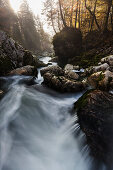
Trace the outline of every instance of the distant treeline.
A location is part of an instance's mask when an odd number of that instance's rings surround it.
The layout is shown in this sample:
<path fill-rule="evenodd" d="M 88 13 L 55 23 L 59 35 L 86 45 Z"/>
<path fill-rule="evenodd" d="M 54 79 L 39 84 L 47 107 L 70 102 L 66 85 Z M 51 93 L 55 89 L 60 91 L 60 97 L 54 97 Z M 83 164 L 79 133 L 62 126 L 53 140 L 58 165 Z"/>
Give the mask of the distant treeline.
<path fill-rule="evenodd" d="M 9 0 L 0 0 L 0 29 L 5 31 L 21 44 L 23 46 L 27 49 L 35 52 L 46 51 L 50 49 L 50 38 L 48 34 L 44 32 L 43 25 L 41 22 L 39 17 L 34 16 L 34 15 L 29 6 L 26 0 L 23 0 L 23 1 L 18 12 L 19 13 L 15 13 L 11 7 Z"/>

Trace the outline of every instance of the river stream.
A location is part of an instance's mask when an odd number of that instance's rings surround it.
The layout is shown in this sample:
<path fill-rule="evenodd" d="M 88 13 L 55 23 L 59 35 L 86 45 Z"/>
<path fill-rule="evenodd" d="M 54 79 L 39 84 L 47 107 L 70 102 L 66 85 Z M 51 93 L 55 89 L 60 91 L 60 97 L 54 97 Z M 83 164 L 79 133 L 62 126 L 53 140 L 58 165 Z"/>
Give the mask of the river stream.
<path fill-rule="evenodd" d="M 39 74 L 36 80 L 37 88 L 35 86 L 29 87 L 19 83 L 21 79 L 25 79 L 25 76 L 18 76 L 3 78 L 6 79 L 8 91 L 4 98 L 0 102 L 0 170 L 92 170 L 93 165 L 94 163 L 93 159 L 89 155 L 89 149 L 87 145 L 84 145 L 85 141 L 85 136 L 80 129 L 79 125 L 77 122 L 77 115 L 72 116 L 71 112 L 74 102 L 84 93 L 66 94 L 60 94 L 42 86 L 41 83 L 43 79 L 40 74 L 40 68 L 39 70 Z M 104 167 L 101 167 L 101 170 L 104 170 Z"/>

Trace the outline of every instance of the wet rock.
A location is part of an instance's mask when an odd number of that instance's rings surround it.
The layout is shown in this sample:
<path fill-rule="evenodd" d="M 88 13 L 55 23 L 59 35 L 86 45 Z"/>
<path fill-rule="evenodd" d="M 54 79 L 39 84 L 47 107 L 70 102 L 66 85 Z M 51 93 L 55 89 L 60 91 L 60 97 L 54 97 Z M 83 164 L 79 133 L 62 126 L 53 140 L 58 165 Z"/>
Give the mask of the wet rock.
<path fill-rule="evenodd" d="M 27 77 L 29 78 L 24 78 L 18 82 L 20 83 L 18 84 L 24 84 L 28 86 L 31 86 L 37 84 L 35 81 L 36 78 L 34 77 Z"/>
<path fill-rule="evenodd" d="M 87 84 L 81 81 L 79 81 L 79 75 L 76 73 L 72 71 L 65 71 L 61 68 L 58 66 L 50 66 L 52 67 L 48 67 L 41 70 L 41 75 L 43 76 L 44 80 L 43 84 L 51 88 L 60 92 L 75 92 L 80 91 L 84 89 L 85 89 L 86 85 Z"/>
<path fill-rule="evenodd" d="M 107 71 L 103 72 L 105 73 L 101 72 L 98 72 L 93 74 L 89 77 L 88 78 L 88 82 L 92 87 L 96 89 L 96 88 L 104 90 L 108 90 L 113 88 L 113 72 Z"/>
<path fill-rule="evenodd" d="M 101 63 L 106 63 L 110 64 L 110 62 L 113 62 L 113 55 L 108 56 L 106 57 L 101 59 Z"/>
<path fill-rule="evenodd" d="M 48 62 L 58 62 L 58 57 L 54 57 Z"/>
<path fill-rule="evenodd" d="M 107 63 L 103 63 L 105 64 L 102 64 L 98 66 L 91 66 L 85 70 L 85 74 L 88 75 L 98 72 L 102 71 L 103 72 L 110 69 L 109 65 Z"/>
<path fill-rule="evenodd" d="M 78 66 L 74 66 L 73 69 L 76 70 L 80 70 L 80 67 L 77 65 Z"/>
<path fill-rule="evenodd" d="M 3 98 L 4 94 L 4 93 L 1 89 L 0 91 L 0 100 Z"/>
<path fill-rule="evenodd" d="M 43 69 L 40 70 L 42 71 L 40 71 L 42 76 L 46 73 L 48 72 L 56 75 L 57 76 L 63 76 L 64 74 L 64 72 L 62 68 L 58 66 L 51 66 L 47 67 Z"/>
<path fill-rule="evenodd" d="M 51 73 L 48 72 L 43 75 L 44 79 L 44 80 L 43 84 L 46 85 L 51 88 L 57 91 L 62 92 L 76 92 L 81 91 L 85 89 L 84 83 L 79 81 L 70 80 L 63 76 L 57 76 Z"/>
<path fill-rule="evenodd" d="M 33 66 L 27 65 L 29 66 L 26 66 L 19 68 L 16 69 L 11 71 L 9 74 L 10 75 L 24 75 L 33 76 L 37 76 L 37 69 Z"/>
<path fill-rule="evenodd" d="M 109 65 L 106 63 L 103 64 L 98 66 L 93 67 L 93 73 L 101 71 L 105 71 L 109 69 Z"/>
<path fill-rule="evenodd" d="M 113 140 L 113 95 L 103 91 L 97 90 L 92 90 L 94 91 L 89 91 L 84 94 L 75 104 L 75 109 L 77 112 L 77 113 L 79 120 L 80 127 L 85 134 L 87 139 L 87 144 L 89 145 L 90 149 L 90 154 L 98 160 L 107 164 L 110 166 L 110 165 L 113 161 L 113 146 L 112 148 Z"/>
<path fill-rule="evenodd" d="M 79 79 L 79 75 L 76 73 L 72 71 L 65 71 L 65 77 L 69 79 L 78 80 Z"/>

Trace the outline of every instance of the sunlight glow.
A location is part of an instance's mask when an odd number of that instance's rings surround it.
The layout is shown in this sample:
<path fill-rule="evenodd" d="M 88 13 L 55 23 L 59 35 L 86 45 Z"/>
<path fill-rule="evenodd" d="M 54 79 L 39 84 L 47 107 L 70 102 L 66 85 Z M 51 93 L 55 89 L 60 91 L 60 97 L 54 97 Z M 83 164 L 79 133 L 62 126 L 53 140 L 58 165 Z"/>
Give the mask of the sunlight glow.
<path fill-rule="evenodd" d="M 41 14 L 43 7 L 43 2 L 46 0 L 27 0 L 27 1 L 29 5 L 29 6 L 35 15 L 39 15 L 40 16 L 42 23 L 43 21 L 43 16 Z M 10 0 L 10 3 L 14 11 L 17 12 L 19 11 L 20 4 L 21 4 L 23 0 Z M 48 30 L 48 26 L 45 22 L 44 25 L 44 29 L 46 32 L 50 32 Z"/>
<path fill-rule="evenodd" d="M 10 3 L 12 7 L 15 12 L 18 12 L 21 2 L 21 0 L 10 0 Z"/>
<path fill-rule="evenodd" d="M 34 14 L 36 15 L 38 15 L 36 14 L 41 15 L 41 12 L 44 0 L 27 0 L 30 7 Z M 20 5 L 22 1 L 23 0 L 10 0 L 11 5 L 12 7 L 15 12 L 18 12 Z"/>

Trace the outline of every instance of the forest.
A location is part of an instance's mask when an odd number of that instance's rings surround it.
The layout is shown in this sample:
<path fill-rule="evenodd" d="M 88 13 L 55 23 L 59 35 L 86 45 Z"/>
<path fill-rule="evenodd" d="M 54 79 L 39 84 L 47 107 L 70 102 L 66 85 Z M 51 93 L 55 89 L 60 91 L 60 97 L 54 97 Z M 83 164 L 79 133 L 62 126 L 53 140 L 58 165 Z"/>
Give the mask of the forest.
<path fill-rule="evenodd" d="M 108 30 L 113 32 L 113 5 L 112 0 L 68 0 L 70 1 L 62 0 L 57 0 L 59 1 L 51 0 L 46 0 L 46 2 L 44 2 L 44 7 L 43 11 L 45 15 L 46 13 L 48 23 L 51 23 L 51 27 L 52 26 L 55 33 L 56 33 L 60 31 L 65 27 L 70 27 L 79 28 L 82 32 L 84 36 L 89 32 L 96 30 L 103 32 L 107 32 Z"/>

